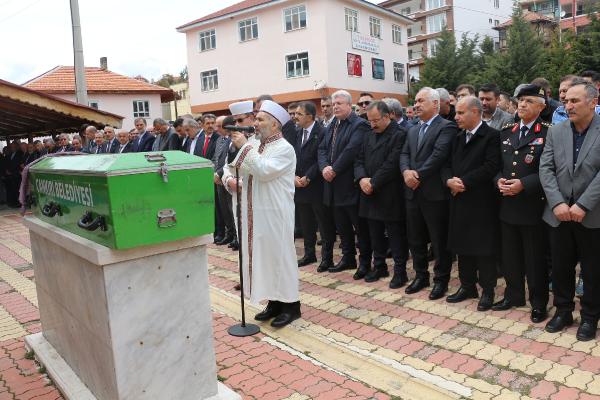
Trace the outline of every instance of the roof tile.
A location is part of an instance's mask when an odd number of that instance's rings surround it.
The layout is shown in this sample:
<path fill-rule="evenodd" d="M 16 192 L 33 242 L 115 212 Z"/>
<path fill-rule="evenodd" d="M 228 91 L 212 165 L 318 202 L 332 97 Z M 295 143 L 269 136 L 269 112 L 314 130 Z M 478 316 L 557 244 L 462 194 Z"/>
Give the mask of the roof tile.
<path fill-rule="evenodd" d="M 180 26 L 176 29 L 182 29 L 194 24 L 203 22 L 226 15 L 254 7 L 271 2 L 272 0 L 245 0 L 225 8 L 218 11 L 205 16 L 201 18 L 190 22 Z"/>

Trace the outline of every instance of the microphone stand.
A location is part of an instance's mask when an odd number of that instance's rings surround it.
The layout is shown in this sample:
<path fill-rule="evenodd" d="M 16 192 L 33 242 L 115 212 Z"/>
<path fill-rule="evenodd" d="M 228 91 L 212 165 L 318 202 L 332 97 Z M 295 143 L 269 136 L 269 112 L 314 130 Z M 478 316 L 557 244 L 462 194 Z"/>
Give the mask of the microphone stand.
<path fill-rule="evenodd" d="M 240 286 L 241 312 L 241 323 L 232 326 L 228 329 L 228 333 L 233 336 L 240 337 L 251 336 L 260 332 L 260 328 L 254 324 L 246 324 L 245 317 L 245 308 L 243 270 L 243 248 L 242 223 L 241 200 L 241 191 L 239 185 L 239 168 L 236 167 L 235 171 L 236 183 L 236 195 L 237 203 L 236 207 L 238 239 L 239 246 L 238 255 L 239 268 Z"/>

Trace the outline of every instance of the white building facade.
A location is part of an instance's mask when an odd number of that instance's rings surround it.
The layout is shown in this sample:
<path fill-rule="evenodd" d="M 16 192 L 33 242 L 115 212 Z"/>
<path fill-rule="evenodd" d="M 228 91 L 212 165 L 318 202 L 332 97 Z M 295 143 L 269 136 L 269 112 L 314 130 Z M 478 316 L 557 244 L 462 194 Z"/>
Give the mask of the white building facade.
<path fill-rule="evenodd" d="M 244 1 L 221 11 L 179 27 L 178 31 L 186 34 L 190 101 L 193 113 L 226 111 L 229 103 L 242 99 L 250 99 L 262 94 L 271 94 L 280 103 L 304 100 L 316 100 L 338 89 L 345 89 L 351 92 L 356 100 L 361 92 L 372 92 L 376 97 L 393 96 L 403 100 L 408 92 L 407 73 L 408 54 L 407 26 L 413 21 L 394 12 L 362 0 L 307 0 L 303 1 L 273 0 L 260 2 Z"/>

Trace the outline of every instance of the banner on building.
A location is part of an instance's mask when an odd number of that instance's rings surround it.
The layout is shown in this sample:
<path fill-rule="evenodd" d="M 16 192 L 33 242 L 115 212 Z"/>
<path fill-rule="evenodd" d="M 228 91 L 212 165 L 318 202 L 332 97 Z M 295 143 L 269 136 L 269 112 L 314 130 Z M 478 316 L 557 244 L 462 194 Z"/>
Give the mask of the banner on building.
<path fill-rule="evenodd" d="M 362 77 L 362 58 L 360 55 L 349 53 L 347 53 L 347 64 L 348 74 L 349 76 L 353 76 Z"/>

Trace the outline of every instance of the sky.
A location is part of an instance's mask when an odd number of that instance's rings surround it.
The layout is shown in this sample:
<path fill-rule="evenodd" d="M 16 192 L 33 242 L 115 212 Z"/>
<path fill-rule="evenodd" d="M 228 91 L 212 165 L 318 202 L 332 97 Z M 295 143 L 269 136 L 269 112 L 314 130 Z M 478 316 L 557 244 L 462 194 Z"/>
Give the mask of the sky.
<path fill-rule="evenodd" d="M 176 27 L 236 3 L 241 0 L 79 0 L 79 4 L 85 65 L 90 67 L 99 66 L 99 57 L 107 57 L 109 70 L 129 76 L 141 75 L 148 79 L 157 79 L 167 72 L 177 76 L 186 64 L 185 34 L 176 32 Z M 21 84 L 59 65 L 73 65 L 70 0 L 0 0 L 0 78 L 14 83 Z"/>

